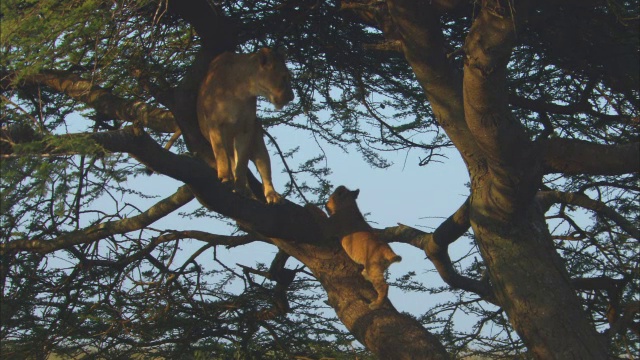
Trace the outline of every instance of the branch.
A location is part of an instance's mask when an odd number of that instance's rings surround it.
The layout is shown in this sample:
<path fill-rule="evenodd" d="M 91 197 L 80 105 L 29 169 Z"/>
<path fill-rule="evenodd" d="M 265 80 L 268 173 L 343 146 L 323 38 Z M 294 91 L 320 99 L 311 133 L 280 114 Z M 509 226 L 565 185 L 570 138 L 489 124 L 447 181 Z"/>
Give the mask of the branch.
<path fill-rule="evenodd" d="M 640 239 L 640 229 L 634 224 L 621 215 L 619 213 L 602 202 L 589 198 L 586 194 L 556 191 L 542 191 L 537 194 L 543 208 L 543 209 L 547 209 L 553 204 L 558 203 L 562 203 L 579 206 L 586 209 L 591 210 L 611 220 L 623 230 L 636 239 Z"/>
<path fill-rule="evenodd" d="M 221 8 L 212 1 L 204 0 L 194 0 L 190 1 L 174 0 L 168 2 L 168 11 L 182 18 L 192 26 L 201 38 L 204 47 L 213 53 L 220 53 L 226 51 L 232 51 L 237 43 L 236 36 L 236 28 L 227 17 L 223 16 L 223 12 Z"/>
<path fill-rule="evenodd" d="M 213 167 L 215 162 L 211 146 L 201 133 L 197 119 L 196 107 L 199 86 L 207 71 L 210 63 L 216 56 L 226 51 L 233 51 L 237 43 L 237 27 L 224 14 L 220 7 L 211 1 L 203 0 L 184 1 L 176 0 L 167 0 L 167 11 L 183 19 L 193 27 L 200 37 L 202 45 L 177 87 L 174 89 L 170 108 L 175 117 L 189 151 L 204 159 Z"/>
<path fill-rule="evenodd" d="M 42 253 L 49 253 L 61 249 L 81 244 L 86 244 L 118 234 L 122 234 L 142 229 L 167 215 L 191 201 L 195 197 L 187 186 L 182 186 L 177 192 L 154 205 L 144 212 L 133 217 L 120 220 L 107 222 L 91 226 L 84 229 L 71 232 L 52 240 L 37 239 L 31 240 L 15 240 L 0 245 L 0 254 L 17 251 L 26 251 Z"/>
<path fill-rule="evenodd" d="M 507 67 L 516 38 L 516 30 L 526 19 L 529 1 L 510 2 L 496 0 L 494 1 L 483 1 L 483 7 L 471 27 L 464 46 L 466 56 L 464 68 L 464 101 L 466 121 L 483 153 L 491 160 L 489 164 L 492 168 L 520 166 L 529 147 L 530 142 L 523 125 L 513 117 L 509 108 L 509 98 L 507 80 Z"/>
<path fill-rule="evenodd" d="M 631 329 L 636 335 L 636 336 L 640 336 L 640 325 L 638 322 L 634 322 L 634 318 L 640 311 L 640 301 L 635 301 L 637 302 L 632 302 L 624 306 L 622 315 L 616 322 L 611 325 L 610 330 L 609 336 L 613 336 L 621 333 L 627 329 Z"/>
<path fill-rule="evenodd" d="M 390 30 L 382 29 L 388 37 L 400 39 L 404 56 L 412 68 L 430 103 L 437 120 L 467 163 L 476 163 L 481 161 L 481 154 L 465 121 L 464 107 L 460 75 L 446 57 L 446 46 L 438 16 L 428 1 L 387 0 L 388 13 L 385 18 L 393 23 L 393 34 L 387 34 Z"/>
<path fill-rule="evenodd" d="M 172 153 L 163 148 L 158 144 L 147 134 L 131 127 L 127 127 L 121 130 L 93 134 L 89 135 L 104 148 L 116 152 L 126 152 L 154 171 L 166 175 L 189 185 L 194 194 L 202 204 L 211 210 L 245 224 L 249 229 L 267 237 L 273 237 L 287 240 L 302 241 L 311 243 L 320 241 L 320 226 L 314 222 L 312 216 L 300 206 L 287 201 L 283 204 L 269 205 L 250 199 L 233 192 L 229 187 L 222 185 L 217 176 L 217 172 L 199 159 Z"/>
<path fill-rule="evenodd" d="M 446 283 L 452 287 L 475 293 L 479 295 L 487 301 L 496 304 L 497 300 L 493 296 L 489 283 L 485 279 L 477 280 L 463 276 L 457 272 L 448 253 L 448 246 L 458 239 L 467 231 L 470 226 L 469 215 L 469 199 L 467 199 L 463 205 L 437 228 L 434 233 L 430 234 L 408 226 L 400 224 L 398 227 L 388 228 L 379 233 L 380 237 L 387 242 L 392 241 L 407 243 L 419 248 L 423 249 L 436 268 L 440 276 Z"/>
<path fill-rule="evenodd" d="M 63 93 L 74 99 L 82 102 L 99 112 L 117 119 L 129 122 L 137 122 L 148 128 L 161 132 L 173 133 L 178 129 L 172 113 L 166 110 L 154 108 L 141 101 L 131 101 L 123 99 L 114 95 L 108 90 L 100 87 L 74 73 L 65 71 L 43 71 L 43 73 L 27 76 L 23 80 L 27 84 L 41 84 Z M 3 89 L 9 86 L 12 76 L 9 76 L 2 85 Z"/>
<path fill-rule="evenodd" d="M 509 94 L 509 104 L 522 108 L 538 112 L 544 112 L 556 114 L 572 115 L 580 113 L 593 113 L 592 109 L 587 101 L 582 101 L 567 105 L 561 105 L 550 103 L 540 99 L 531 99 L 513 94 Z"/>
<path fill-rule="evenodd" d="M 582 174 L 595 175 L 616 175 L 640 172 L 640 142 L 620 145 L 604 145 L 575 139 L 552 138 L 540 141 L 538 145 L 543 152 L 544 169 L 546 173 L 560 173 L 568 175 Z"/>

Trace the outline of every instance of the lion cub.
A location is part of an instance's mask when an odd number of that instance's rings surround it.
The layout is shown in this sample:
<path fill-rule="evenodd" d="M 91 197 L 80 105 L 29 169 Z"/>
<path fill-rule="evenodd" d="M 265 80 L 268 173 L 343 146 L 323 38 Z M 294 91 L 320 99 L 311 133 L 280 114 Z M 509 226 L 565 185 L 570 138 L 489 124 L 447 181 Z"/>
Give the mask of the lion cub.
<path fill-rule="evenodd" d="M 362 215 L 356 203 L 359 190 L 352 191 L 343 186 L 338 186 L 325 205 L 329 215 L 329 223 L 332 232 L 341 237 L 341 245 L 350 258 L 356 263 L 364 266 L 362 273 L 365 279 L 371 282 L 378 294 L 378 298 L 368 306 L 372 309 L 376 309 L 381 306 L 388 293 L 388 286 L 384 277 L 385 270 L 393 263 L 401 261 L 401 257 L 394 253 L 388 244 L 377 239 L 371 228 Z"/>
<path fill-rule="evenodd" d="M 197 102 L 197 113 L 199 125 L 202 133 L 211 143 L 216 160 L 215 167 L 222 182 L 231 182 L 237 191 L 248 196 L 252 195 L 247 179 L 248 161 L 253 160 L 263 181 L 264 193 L 267 203 L 276 203 L 281 201 L 281 196 L 275 191 L 272 183 L 270 158 L 263 137 L 262 127 L 256 117 L 257 96 L 265 96 L 278 110 L 295 98 L 291 86 L 290 73 L 285 64 L 284 55 L 266 48 L 254 54 L 239 54 L 228 52 L 221 54 L 212 61 L 199 90 Z"/>

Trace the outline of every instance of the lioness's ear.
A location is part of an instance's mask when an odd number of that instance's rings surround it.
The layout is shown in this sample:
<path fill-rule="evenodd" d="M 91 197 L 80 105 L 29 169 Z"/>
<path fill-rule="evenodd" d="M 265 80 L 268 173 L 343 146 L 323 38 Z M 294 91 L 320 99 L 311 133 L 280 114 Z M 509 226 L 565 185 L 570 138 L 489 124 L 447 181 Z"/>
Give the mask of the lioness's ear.
<path fill-rule="evenodd" d="M 269 58 L 271 54 L 271 50 L 267 48 L 262 48 L 258 53 L 259 60 L 259 64 L 262 66 L 264 66 L 268 64 L 269 62 Z"/>
<path fill-rule="evenodd" d="M 354 199 L 357 199 L 358 196 L 360 191 L 361 190 L 357 189 L 352 191 L 351 190 L 351 194 L 352 194 Z"/>

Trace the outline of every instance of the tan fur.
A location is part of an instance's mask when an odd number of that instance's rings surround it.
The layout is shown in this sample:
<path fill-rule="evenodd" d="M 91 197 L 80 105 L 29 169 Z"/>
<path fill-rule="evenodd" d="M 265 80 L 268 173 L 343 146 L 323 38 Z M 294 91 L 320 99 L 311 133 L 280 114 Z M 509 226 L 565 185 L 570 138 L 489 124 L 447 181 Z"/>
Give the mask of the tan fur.
<path fill-rule="evenodd" d="M 290 74 L 285 64 L 284 56 L 264 47 L 259 53 L 249 54 L 224 53 L 212 60 L 207 74 L 200 87 L 197 102 L 198 121 L 202 133 L 211 143 L 216 160 L 215 164 L 209 164 L 217 169 L 218 177 L 224 182 L 232 182 L 236 190 L 248 196 L 252 195 L 247 181 L 248 161 L 252 159 L 262 179 L 265 197 L 268 203 L 276 203 L 281 201 L 281 196 L 275 191 L 272 183 L 270 159 L 263 137 L 262 127 L 256 116 L 257 96 L 264 96 L 279 110 L 294 98 L 290 80 Z"/>
<path fill-rule="evenodd" d="M 394 253 L 388 244 L 378 239 L 371 228 L 365 220 L 355 203 L 360 190 L 351 191 L 343 186 L 339 186 L 330 197 L 326 207 L 330 215 L 329 222 L 332 231 L 341 237 L 341 245 L 350 258 L 355 262 L 364 266 L 362 273 L 365 279 L 372 283 L 378 294 L 377 299 L 370 304 L 370 309 L 376 309 L 381 306 L 388 293 L 388 287 L 384 275 L 386 270 L 392 263 L 401 261 L 401 257 Z"/>

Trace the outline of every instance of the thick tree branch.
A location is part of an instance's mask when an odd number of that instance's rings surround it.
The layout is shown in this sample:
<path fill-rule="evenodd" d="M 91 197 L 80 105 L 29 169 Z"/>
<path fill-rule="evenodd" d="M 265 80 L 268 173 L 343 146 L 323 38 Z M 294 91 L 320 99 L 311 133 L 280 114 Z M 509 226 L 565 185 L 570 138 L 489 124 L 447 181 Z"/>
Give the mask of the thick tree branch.
<path fill-rule="evenodd" d="M 210 164 L 215 164 L 211 145 L 201 134 L 198 124 L 196 111 L 197 93 L 201 82 L 208 68 L 210 62 L 218 55 L 226 51 L 233 51 L 237 45 L 236 28 L 217 5 L 210 1 L 202 0 L 189 1 L 171 0 L 167 2 L 169 12 L 183 19 L 193 27 L 200 37 L 202 42 L 202 48 L 195 56 L 192 63 L 178 85 L 174 90 L 171 103 L 171 110 L 182 133 L 187 146 L 192 153 L 196 154 Z"/>
<path fill-rule="evenodd" d="M 520 166 L 528 149 L 529 139 L 522 124 L 513 117 L 509 109 L 509 97 L 507 83 L 507 66 L 516 38 L 516 30 L 523 21 L 527 13 L 528 1 L 511 2 L 496 0 L 482 1 L 482 8 L 478 16 L 474 21 L 465 42 L 464 93 L 465 116 L 468 125 L 482 151 L 491 160 L 488 164 L 494 168 L 508 166 Z"/>
<path fill-rule="evenodd" d="M 466 162 L 471 163 L 479 161 L 480 154 L 465 122 L 460 73 L 456 72 L 446 58 L 446 46 L 438 18 L 429 2 L 422 2 L 402 0 L 388 0 L 387 4 L 389 16 L 394 26 L 400 39 L 405 57 L 411 66 L 425 92 L 427 98 L 439 123 L 443 128 Z"/>
<path fill-rule="evenodd" d="M 379 232 L 381 238 L 387 241 L 393 241 L 407 243 L 424 250 L 429 259 L 431 260 L 442 279 L 453 288 L 457 288 L 475 293 L 479 295 L 484 299 L 495 304 L 496 300 L 493 297 L 489 283 L 485 279 L 479 280 L 472 279 L 459 274 L 453 265 L 448 253 L 448 246 L 462 236 L 470 228 L 469 215 L 469 199 L 467 199 L 463 205 L 452 215 L 439 226 L 432 234 L 423 232 L 417 229 L 404 225 L 385 229 Z"/>
<path fill-rule="evenodd" d="M 515 106 L 538 112 L 546 112 L 556 114 L 572 115 L 579 113 L 592 113 L 592 109 L 587 101 L 581 101 L 573 104 L 565 105 L 560 105 L 548 102 L 538 99 L 531 99 L 513 94 L 509 94 L 509 103 Z"/>
<path fill-rule="evenodd" d="M 113 235 L 126 233 L 144 228 L 150 224 L 160 219 L 186 204 L 194 198 L 193 194 L 187 186 L 182 186 L 177 192 L 154 205 L 144 212 L 133 217 L 99 224 L 65 234 L 53 240 L 36 239 L 28 240 L 16 240 L 6 243 L 0 245 L 0 254 L 17 251 L 28 251 L 42 253 L 49 253 L 61 249 L 77 245 L 90 243 Z"/>
<path fill-rule="evenodd" d="M 65 94 L 74 99 L 80 101 L 93 108 L 100 113 L 127 122 L 137 122 L 148 128 L 161 132 L 175 132 L 178 128 L 174 120 L 172 113 L 166 110 L 154 108 L 141 101 L 129 101 L 116 96 L 106 89 L 100 87 L 74 73 L 63 71 L 43 71 L 43 72 L 25 77 L 24 82 L 31 84 L 40 84 Z M 3 88 L 7 86 L 9 82 L 3 84 Z"/>
<path fill-rule="evenodd" d="M 208 49 L 212 53 L 220 53 L 226 51 L 232 51 L 237 44 L 235 27 L 227 17 L 223 16 L 223 12 L 221 8 L 212 1 L 202 0 L 193 0 L 188 2 L 180 0 L 170 0 L 168 3 L 168 10 L 191 24 L 201 38 L 203 47 Z"/>
<path fill-rule="evenodd" d="M 538 145 L 543 154 L 544 169 L 546 173 L 562 173 L 568 175 L 580 174 L 597 175 L 616 175 L 640 172 L 640 142 L 621 145 L 607 145 L 597 144 L 582 140 L 572 139 L 552 138 L 540 141 Z"/>
<path fill-rule="evenodd" d="M 303 239 L 310 242 L 319 242 L 320 230 L 309 213 L 305 211 L 298 205 L 288 202 L 276 205 L 267 205 L 234 193 L 230 188 L 221 184 L 217 176 L 217 172 L 201 160 L 182 155 L 177 155 L 166 150 L 156 143 L 150 136 L 131 127 L 116 131 L 92 134 L 92 138 L 106 149 L 115 152 L 126 152 L 156 172 L 169 176 L 188 185 L 202 204 L 212 210 L 241 222 L 246 223 L 249 229 L 268 237 L 273 237 L 296 241 Z"/>

